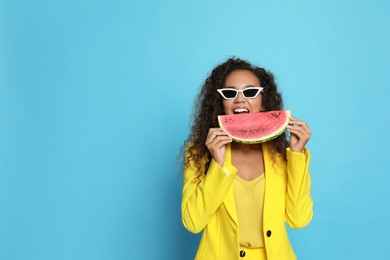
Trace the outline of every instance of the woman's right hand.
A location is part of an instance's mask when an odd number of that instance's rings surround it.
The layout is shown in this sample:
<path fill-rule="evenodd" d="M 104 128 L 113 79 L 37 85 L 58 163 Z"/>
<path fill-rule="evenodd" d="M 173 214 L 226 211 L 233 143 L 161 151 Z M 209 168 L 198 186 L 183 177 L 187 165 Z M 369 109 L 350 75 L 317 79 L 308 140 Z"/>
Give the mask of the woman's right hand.
<path fill-rule="evenodd" d="M 209 151 L 213 159 L 222 167 L 223 167 L 226 149 L 226 144 L 231 143 L 233 139 L 229 136 L 227 134 L 223 129 L 219 128 L 210 128 L 206 140 L 205 144 Z"/>

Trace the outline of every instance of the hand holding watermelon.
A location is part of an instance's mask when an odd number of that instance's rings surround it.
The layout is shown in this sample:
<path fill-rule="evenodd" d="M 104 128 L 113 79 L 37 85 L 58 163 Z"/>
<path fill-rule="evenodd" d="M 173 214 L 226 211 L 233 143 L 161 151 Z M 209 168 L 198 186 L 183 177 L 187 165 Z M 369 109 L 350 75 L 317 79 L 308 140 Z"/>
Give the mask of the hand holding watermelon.
<path fill-rule="evenodd" d="M 312 133 L 308 126 L 305 122 L 292 117 L 290 117 L 289 125 L 287 127 L 290 132 L 290 147 L 291 151 L 296 152 L 302 152 L 306 144 L 309 140 L 311 136 Z"/>
<path fill-rule="evenodd" d="M 224 162 L 226 148 L 225 145 L 232 142 L 233 139 L 227 135 L 227 133 L 220 128 L 210 128 L 206 140 L 205 144 L 209 151 L 213 159 L 221 166 L 223 166 Z"/>

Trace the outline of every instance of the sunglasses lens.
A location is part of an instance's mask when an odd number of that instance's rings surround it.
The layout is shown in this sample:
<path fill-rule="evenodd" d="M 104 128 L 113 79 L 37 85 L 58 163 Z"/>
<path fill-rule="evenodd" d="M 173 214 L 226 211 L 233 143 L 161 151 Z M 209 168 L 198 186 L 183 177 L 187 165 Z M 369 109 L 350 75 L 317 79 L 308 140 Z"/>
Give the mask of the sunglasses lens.
<path fill-rule="evenodd" d="M 222 90 L 222 92 L 225 98 L 232 99 L 230 98 L 235 98 L 236 96 L 237 91 L 233 90 L 225 89 L 227 90 Z"/>
<path fill-rule="evenodd" d="M 245 89 L 243 92 L 244 96 L 247 98 L 252 98 L 256 96 L 260 90 L 258 89 Z"/>

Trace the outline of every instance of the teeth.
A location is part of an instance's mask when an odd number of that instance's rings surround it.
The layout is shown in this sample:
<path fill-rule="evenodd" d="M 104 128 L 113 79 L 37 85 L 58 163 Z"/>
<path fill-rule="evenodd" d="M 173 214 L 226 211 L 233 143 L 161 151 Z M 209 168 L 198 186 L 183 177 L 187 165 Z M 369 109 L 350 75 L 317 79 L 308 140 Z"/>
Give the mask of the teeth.
<path fill-rule="evenodd" d="M 237 108 L 239 109 L 235 109 L 234 112 L 237 113 L 247 113 L 250 111 L 244 108 Z"/>

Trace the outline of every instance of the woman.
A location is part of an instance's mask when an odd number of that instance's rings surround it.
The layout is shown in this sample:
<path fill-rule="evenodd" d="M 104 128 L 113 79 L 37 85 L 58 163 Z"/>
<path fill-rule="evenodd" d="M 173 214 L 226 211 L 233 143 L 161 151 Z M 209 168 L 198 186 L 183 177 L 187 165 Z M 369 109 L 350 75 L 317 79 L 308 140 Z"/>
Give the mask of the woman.
<path fill-rule="evenodd" d="M 311 131 L 305 122 L 291 117 L 288 127 L 289 141 L 285 133 L 272 140 L 262 144 L 245 144 L 234 142 L 218 125 L 217 116 L 224 114 L 249 113 L 282 109 L 282 98 L 278 91 L 272 74 L 243 60 L 231 58 L 215 68 L 205 82 L 199 94 L 195 108 L 195 116 L 191 132 L 183 147 L 187 147 L 184 160 L 184 181 L 181 210 L 183 225 L 193 233 L 203 232 L 197 254 L 195 259 L 214 260 L 246 259 L 269 260 L 288 260 L 296 258 L 287 235 L 285 223 L 294 228 L 303 228 L 311 221 L 313 204 L 310 192 L 311 182 L 308 168 L 310 159 L 309 151 L 305 147 L 311 135 Z M 242 91 L 251 87 L 251 91 Z"/>

